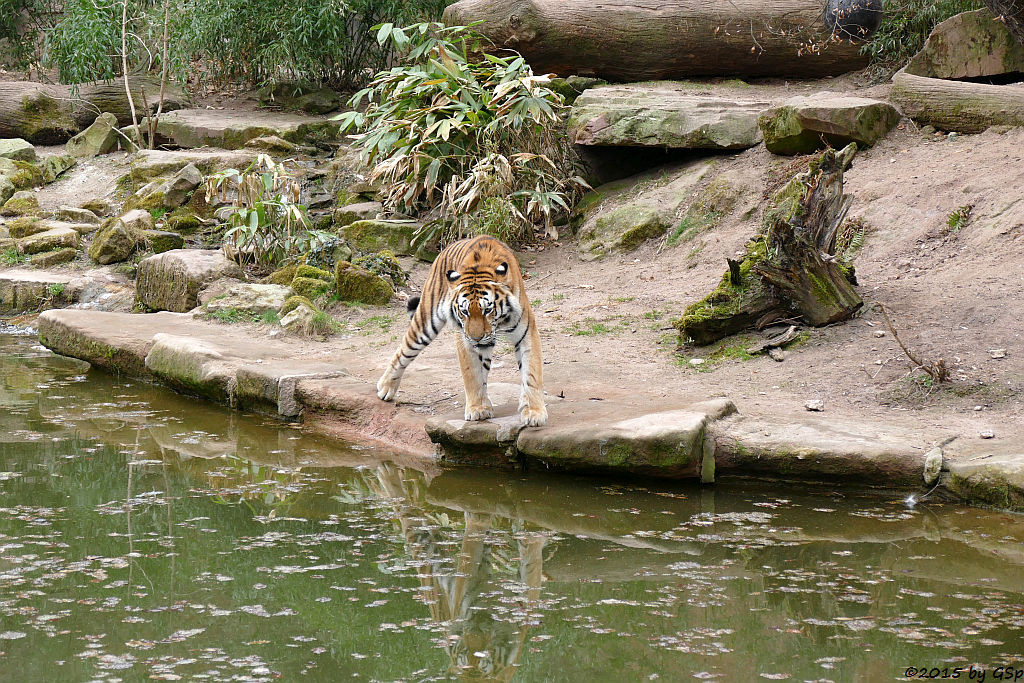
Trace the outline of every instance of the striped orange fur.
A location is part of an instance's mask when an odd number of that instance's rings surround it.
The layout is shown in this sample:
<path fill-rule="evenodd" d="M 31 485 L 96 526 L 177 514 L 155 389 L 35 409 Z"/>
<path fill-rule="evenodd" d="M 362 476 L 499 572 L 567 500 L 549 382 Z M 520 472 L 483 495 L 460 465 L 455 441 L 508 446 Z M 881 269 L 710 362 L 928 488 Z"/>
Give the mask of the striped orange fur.
<path fill-rule="evenodd" d="M 444 249 L 432 265 L 420 297 L 411 297 L 408 306 L 412 320 L 401 345 L 377 384 L 378 396 L 385 401 L 394 400 L 405 369 L 449 322 L 456 328 L 458 357 L 466 394 L 465 420 L 483 420 L 493 416 L 493 408 L 487 394 L 487 376 L 490 369 L 493 350 L 499 335 L 513 343 L 521 375 L 519 410 L 526 426 L 543 426 L 548 418 L 543 396 L 542 362 L 539 331 L 527 297 L 521 272 L 513 252 L 503 242 L 488 236 L 479 236 L 456 242 Z"/>

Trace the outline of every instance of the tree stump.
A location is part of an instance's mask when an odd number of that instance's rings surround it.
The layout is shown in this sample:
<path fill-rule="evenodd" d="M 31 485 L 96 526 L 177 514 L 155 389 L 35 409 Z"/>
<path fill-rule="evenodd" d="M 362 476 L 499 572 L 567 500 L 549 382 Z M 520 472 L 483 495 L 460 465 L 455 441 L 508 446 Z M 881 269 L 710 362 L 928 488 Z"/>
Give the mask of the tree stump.
<path fill-rule="evenodd" d="M 856 152 L 856 145 L 852 143 L 841 151 L 828 149 L 810 164 L 809 170 L 796 176 L 774 196 L 766 212 L 762 229 L 748 244 L 746 256 L 738 264 L 732 260 L 718 287 L 705 298 L 688 307 L 675 323 L 683 343 L 689 340 L 702 345 L 773 320 L 798 317 L 814 327 L 849 319 L 864 303 L 853 287 L 855 280 L 852 267 L 843 265 L 836 256 L 837 236 L 853 199 L 843 193 L 843 174 Z"/>

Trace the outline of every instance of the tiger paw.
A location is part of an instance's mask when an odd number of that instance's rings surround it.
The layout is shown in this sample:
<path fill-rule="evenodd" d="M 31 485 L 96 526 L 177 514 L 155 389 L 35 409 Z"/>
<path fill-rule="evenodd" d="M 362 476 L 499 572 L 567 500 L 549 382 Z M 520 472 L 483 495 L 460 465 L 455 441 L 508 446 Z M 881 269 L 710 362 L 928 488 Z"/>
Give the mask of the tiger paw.
<path fill-rule="evenodd" d="M 467 406 L 464 413 L 466 421 L 476 421 L 485 420 L 493 417 L 493 410 L 491 406 L 486 406 L 482 405 L 476 406 Z"/>
<path fill-rule="evenodd" d="M 524 426 L 531 427 L 540 427 L 545 425 L 548 418 L 546 406 L 542 404 L 539 408 L 535 408 L 528 406 L 521 409 L 521 416 Z"/>
<path fill-rule="evenodd" d="M 377 384 L 377 394 L 380 399 L 386 401 L 390 401 L 394 399 L 398 391 L 399 381 L 390 377 L 390 373 L 385 373 L 379 380 Z"/>

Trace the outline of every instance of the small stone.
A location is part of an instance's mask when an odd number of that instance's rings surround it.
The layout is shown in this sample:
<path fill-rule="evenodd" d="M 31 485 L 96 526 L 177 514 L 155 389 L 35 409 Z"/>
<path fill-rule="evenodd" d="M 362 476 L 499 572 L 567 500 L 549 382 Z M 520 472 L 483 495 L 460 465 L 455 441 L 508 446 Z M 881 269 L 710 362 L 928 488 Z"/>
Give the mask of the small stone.
<path fill-rule="evenodd" d="M 994 431 L 990 429 L 985 429 L 987 430 L 982 430 L 979 434 L 980 438 L 985 439 L 991 439 L 995 437 Z"/>
<path fill-rule="evenodd" d="M 805 410 L 813 412 L 820 412 L 824 410 L 824 404 L 823 400 L 817 399 L 812 400 L 805 401 Z"/>
<path fill-rule="evenodd" d="M 691 358 L 689 362 L 690 365 L 696 367 L 705 364 L 706 360 L 702 358 Z"/>
<path fill-rule="evenodd" d="M 874 331 L 874 337 L 878 338 L 882 338 L 886 336 L 886 332 L 881 330 L 878 330 Z"/>
<path fill-rule="evenodd" d="M 981 405 L 977 405 L 973 407 L 973 409 L 974 411 L 979 412 L 983 410 L 985 408 Z"/>
<path fill-rule="evenodd" d="M 991 358 L 996 359 L 1002 359 L 1006 357 L 1006 349 L 993 349 L 989 351 Z"/>

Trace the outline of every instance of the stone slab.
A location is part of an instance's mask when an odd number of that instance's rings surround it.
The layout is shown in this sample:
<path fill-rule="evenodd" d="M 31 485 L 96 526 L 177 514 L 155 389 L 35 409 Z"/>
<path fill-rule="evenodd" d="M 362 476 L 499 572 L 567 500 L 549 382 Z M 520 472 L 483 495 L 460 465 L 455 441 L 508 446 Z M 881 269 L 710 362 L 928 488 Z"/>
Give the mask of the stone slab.
<path fill-rule="evenodd" d="M 717 444 L 716 471 L 719 476 L 768 476 L 782 478 L 854 482 L 869 486 L 883 485 L 920 488 L 934 480 L 934 459 L 929 457 L 935 445 L 934 441 L 951 435 L 918 432 L 885 425 L 872 421 L 854 421 L 833 416 L 810 416 L 794 418 L 740 415 L 714 425 L 711 430 Z"/>
<path fill-rule="evenodd" d="M 872 146 L 888 133 L 900 120 L 900 114 L 891 103 L 866 98 L 821 92 L 813 95 L 794 97 L 762 113 L 759 122 L 767 149 L 773 153 L 789 155 L 807 153 L 824 148 L 827 144 L 839 149 L 854 141 L 861 147 Z"/>
<path fill-rule="evenodd" d="M 62 306 L 76 302 L 85 284 L 81 278 L 69 274 L 44 272 L 18 269 L 12 269 L 0 273 L 0 315 L 6 315 Z"/>
<path fill-rule="evenodd" d="M 568 126 L 573 143 L 589 146 L 614 146 L 720 150 L 738 150 L 750 148 L 761 142 L 761 132 L 758 126 L 758 116 L 771 105 L 767 102 L 685 92 L 676 84 L 655 82 L 593 87 L 583 92 L 574 103 Z"/>
<path fill-rule="evenodd" d="M 242 149 L 248 141 L 263 136 L 277 136 L 289 142 L 302 142 L 317 134 L 336 136 L 341 124 L 333 120 L 286 113 L 261 111 L 238 113 L 201 109 L 185 109 L 162 114 L 157 126 L 158 138 L 162 138 L 179 147 L 190 149 L 208 146 L 231 150 Z"/>

